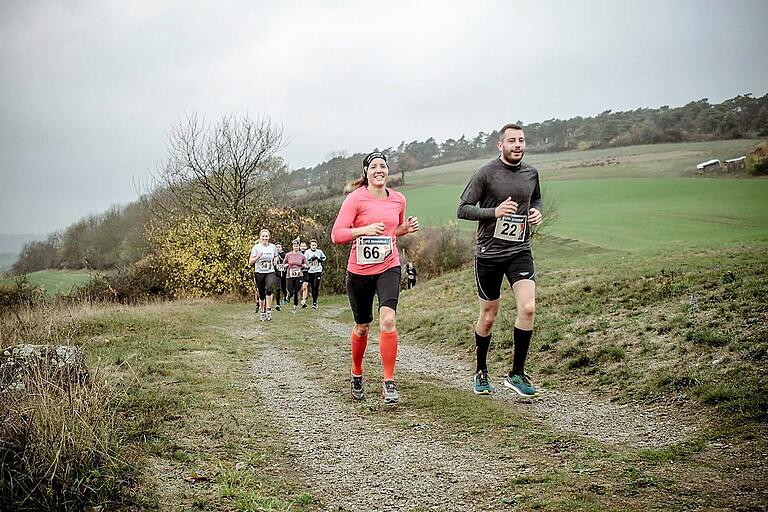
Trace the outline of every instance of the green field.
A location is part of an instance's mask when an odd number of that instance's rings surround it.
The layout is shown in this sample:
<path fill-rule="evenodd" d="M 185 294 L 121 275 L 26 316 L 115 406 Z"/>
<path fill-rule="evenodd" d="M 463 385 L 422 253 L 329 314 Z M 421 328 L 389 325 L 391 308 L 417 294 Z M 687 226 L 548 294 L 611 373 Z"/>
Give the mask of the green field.
<path fill-rule="evenodd" d="M 28 281 L 34 286 L 38 286 L 46 290 L 46 295 L 51 296 L 58 294 L 67 294 L 78 287 L 88 283 L 93 278 L 90 273 L 82 271 L 70 271 L 44 270 L 27 274 Z M 10 284 L 14 282 L 14 278 L 7 278 L 0 281 L 1 283 Z"/>
<path fill-rule="evenodd" d="M 546 211 L 556 217 L 545 229 L 548 234 L 610 249 L 654 252 L 678 247 L 683 248 L 709 247 L 768 240 L 768 180 L 739 176 L 729 180 L 727 175 L 700 176 L 695 173 L 695 163 L 714 156 L 725 158 L 746 151 L 755 141 L 726 141 L 717 143 L 675 144 L 563 153 L 548 155 L 534 155 L 528 160 L 539 168 Z M 408 215 L 417 215 L 425 226 L 455 222 L 458 199 L 470 175 L 483 160 L 458 163 L 415 172 L 403 190 L 408 200 Z M 475 222 L 459 221 L 460 229 L 474 230 Z"/>

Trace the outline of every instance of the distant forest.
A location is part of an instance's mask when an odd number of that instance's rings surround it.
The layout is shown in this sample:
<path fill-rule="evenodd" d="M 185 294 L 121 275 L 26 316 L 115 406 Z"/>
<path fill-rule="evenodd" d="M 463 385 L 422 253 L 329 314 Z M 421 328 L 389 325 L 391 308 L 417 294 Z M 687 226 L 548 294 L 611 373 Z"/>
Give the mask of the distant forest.
<path fill-rule="evenodd" d="M 657 109 L 645 108 L 621 112 L 605 111 L 594 117 L 575 117 L 567 120 L 553 119 L 527 124 L 519 120 L 515 122 L 524 126 L 529 152 L 553 152 L 634 145 L 730 139 L 768 136 L 768 94 L 758 98 L 746 93 L 717 104 L 710 104 L 706 98 L 678 107 L 663 106 Z M 480 131 L 474 138 L 463 135 L 457 139 L 450 138 L 439 144 L 431 137 L 424 141 L 401 142 L 396 148 L 376 148 L 387 154 L 392 171 L 404 175 L 409 171 L 453 162 L 479 158 L 496 153 L 498 130 L 488 133 Z M 340 193 L 346 181 L 357 176 L 363 154 L 337 153 L 325 162 L 310 168 L 300 168 L 291 173 L 290 189 L 309 188 L 315 190 L 315 196 L 328 196 Z"/>
<path fill-rule="evenodd" d="M 234 181 L 225 178 L 231 174 L 230 164 L 216 164 L 225 160 L 213 159 L 190 181 L 170 181 L 127 206 L 114 207 L 102 214 L 87 216 L 61 231 L 49 234 L 47 239 L 26 244 L 9 273 L 17 275 L 48 268 L 125 269 L 154 253 L 147 226 L 157 221 L 158 208 L 170 195 L 188 202 L 176 212 L 185 212 L 198 205 L 206 208 L 201 215 L 210 217 L 215 224 L 235 220 L 249 233 L 262 221 L 255 216 L 273 206 L 288 209 L 296 206 L 299 201 L 306 207 L 312 200 L 339 195 L 347 181 L 358 176 L 363 154 L 338 153 L 319 165 L 290 172 L 278 155 L 262 161 L 262 167 L 251 166 Z M 567 120 L 553 119 L 527 124 L 517 121 L 524 126 L 530 152 L 552 152 L 644 144 L 763 137 L 768 136 L 768 94 L 758 98 L 746 93 L 717 104 L 710 104 L 707 99 L 693 101 L 682 107 L 641 108 L 624 112 L 605 111 L 594 117 L 575 117 Z M 486 157 L 495 153 L 498 132 L 494 130 L 469 137 L 450 138 L 439 144 L 433 137 L 423 141 L 402 142 L 395 148 L 382 148 L 389 158 L 394 181 L 405 179 L 408 171 L 453 162 Z M 232 204 L 202 204 L 199 199 L 205 191 L 213 191 L 213 201 L 226 200 L 230 194 L 215 192 L 231 182 L 239 185 Z M 241 129 L 240 120 L 233 117 L 224 119 L 211 141 L 222 135 L 253 134 Z M 178 142 L 189 142 L 184 138 L 200 136 L 199 126 L 192 124 L 193 131 L 180 133 Z M 253 139 L 250 135 L 235 141 L 245 145 L 264 144 L 264 139 Z M 168 167 L 169 176 L 175 177 L 182 167 Z M 166 233 L 171 232 L 174 224 L 165 223 Z M 253 183 L 244 194 L 242 183 Z M 265 133 L 273 135 L 266 127 L 256 126 Z M 304 189 L 304 194 L 293 197 L 298 189 Z M 223 147 L 213 145 L 212 151 L 221 151 Z M 210 212 L 218 212 L 218 218 Z"/>

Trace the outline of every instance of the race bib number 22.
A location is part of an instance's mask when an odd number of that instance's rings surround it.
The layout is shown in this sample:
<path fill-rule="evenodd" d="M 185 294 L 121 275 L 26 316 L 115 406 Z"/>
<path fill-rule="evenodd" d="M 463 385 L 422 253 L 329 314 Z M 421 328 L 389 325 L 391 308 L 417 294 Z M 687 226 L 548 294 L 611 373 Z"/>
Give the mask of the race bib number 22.
<path fill-rule="evenodd" d="M 525 241 L 527 222 L 527 216 L 523 215 L 510 215 L 508 216 L 504 216 L 497 219 L 496 226 L 494 234 L 494 238 L 514 242 L 521 242 Z"/>

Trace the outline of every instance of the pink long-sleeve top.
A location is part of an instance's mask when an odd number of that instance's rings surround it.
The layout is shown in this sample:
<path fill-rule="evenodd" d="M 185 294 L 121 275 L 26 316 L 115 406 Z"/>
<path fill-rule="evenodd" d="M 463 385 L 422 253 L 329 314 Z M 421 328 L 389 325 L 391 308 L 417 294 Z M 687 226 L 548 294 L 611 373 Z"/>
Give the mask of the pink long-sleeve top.
<path fill-rule="evenodd" d="M 372 275 L 379 274 L 393 267 L 400 265 L 396 231 L 398 226 L 404 223 L 405 219 L 406 200 L 402 193 L 387 188 L 388 196 L 382 200 L 375 196 L 365 187 L 360 187 L 347 196 L 343 202 L 331 232 L 332 241 L 336 244 L 343 244 L 353 241 L 348 261 L 347 270 L 352 273 L 362 275 Z M 392 237 L 393 250 L 381 263 L 359 264 L 356 257 L 357 241 L 351 234 L 351 229 L 365 226 L 375 222 L 384 222 L 384 230 L 382 235 Z"/>

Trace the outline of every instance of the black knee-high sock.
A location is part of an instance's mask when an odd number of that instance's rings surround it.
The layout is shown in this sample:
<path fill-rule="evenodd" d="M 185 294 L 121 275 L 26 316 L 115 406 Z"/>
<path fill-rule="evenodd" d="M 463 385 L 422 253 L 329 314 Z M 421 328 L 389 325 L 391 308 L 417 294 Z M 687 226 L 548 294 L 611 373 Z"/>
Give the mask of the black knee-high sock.
<path fill-rule="evenodd" d="M 526 358 L 529 348 L 532 336 L 532 330 L 524 330 L 514 327 L 513 335 L 514 345 L 514 356 L 512 374 L 519 374 L 523 373 Z"/>
<path fill-rule="evenodd" d="M 476 371 L 487 370 L 487 355 L 490 343 L 491 337 L 490 333 L 486 336 L 482 336 L 475 332 L 476 346 L 476 352 L 477 360 Z"/>

